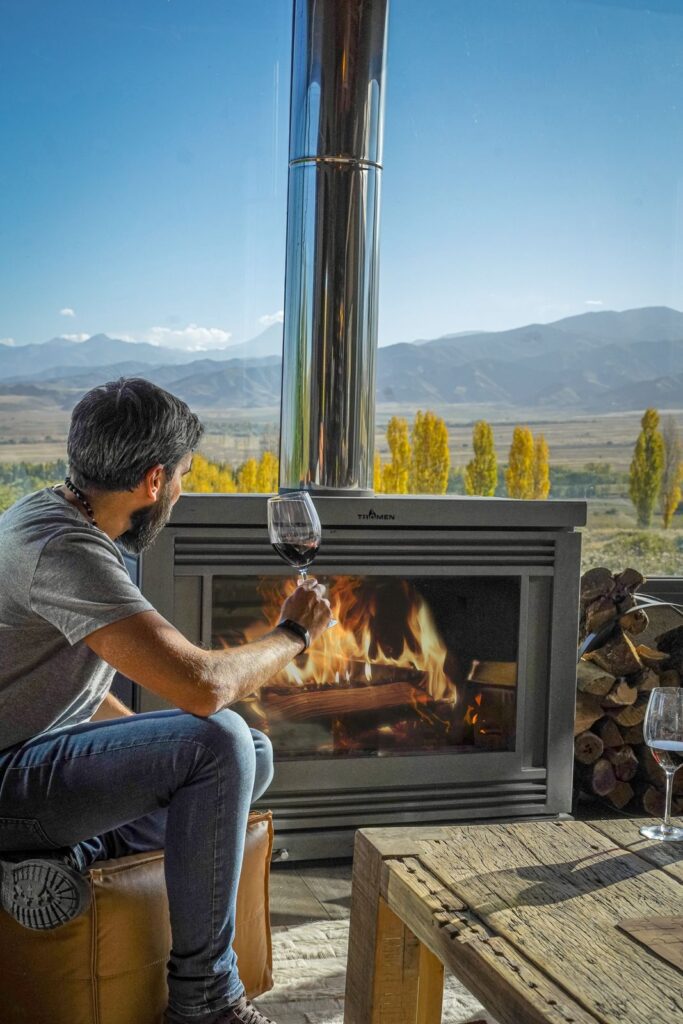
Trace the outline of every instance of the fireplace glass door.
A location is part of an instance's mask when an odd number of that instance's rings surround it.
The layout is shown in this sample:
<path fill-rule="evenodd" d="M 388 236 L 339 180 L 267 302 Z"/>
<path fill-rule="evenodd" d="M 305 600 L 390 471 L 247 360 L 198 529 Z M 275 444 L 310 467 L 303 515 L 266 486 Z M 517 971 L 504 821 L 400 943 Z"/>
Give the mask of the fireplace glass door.
<path fill-rule="evenodd" d="M 317 576 L 328 588 L 333 613 L 339 622 L 260 691 L 235 707 L 251 725 L 270 735 L 278 760 L 313 757 L 379 757 L 492 750 L 514 751 L 517 699 L 520 584 L 516 577 L 347 575 Z M 249 577 L 213 576 L 212 647 L 220 649 L 258 638 L 277 623 L 283 598 L 292 591 L 297 581 L 278 574 Z"/>

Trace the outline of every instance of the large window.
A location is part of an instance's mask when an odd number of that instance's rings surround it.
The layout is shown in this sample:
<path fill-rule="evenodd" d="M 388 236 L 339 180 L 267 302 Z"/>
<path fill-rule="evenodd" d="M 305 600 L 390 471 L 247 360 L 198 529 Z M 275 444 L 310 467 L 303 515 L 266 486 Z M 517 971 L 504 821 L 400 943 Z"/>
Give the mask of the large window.
<path fill-rule="evenodd" d="M 680 169 L 683 158 L 683 7 L 672 0 L 430 0 L 398 0 L 392 10 L 383 192 L 380 345 L 420 341 L 419 345 L 380 349 L 378 439 L 383 462 L 390 460 L 385 428 L 394 415 L 412 424 L 415 408 L 434 410 L 446 422 L 451 459 L 449 490 L 465 491 L 474 422 L 491 424 L 498 474 L 469 474 L 484 493 L 525 492 L 523 464 L 529 453 L 529 436 L 517 436 L 517 473 L 506 480 L 515 426 L 528 427 L 535 443 L 541 434 L 547 443 L 549 498 L 587 498 L 590 518 L 584 546 L 587 564 L 638 565 L 648 573 L 680 573 L 683 566 L 683 517 L 676 507 L 675 478 L 681 456 L 675 437 L 683 427 L 683 285 Z M 661 434 L 675 465 L 668 473 L 668 529 L 663 526 L 665 483 L 659 470 Z M 648 435 L 632 481 L 630 470 L 643 414 L 650 407 L 660 414 L 648 420 Z M 527 479 L 526 493 L 545 490 Z"/>
<path fill-rule="evenodd" d="M 672 0 L 393 0 L 390 22 L 382 208 L 376 486 L 380 490 L 424 490 L 588 499 L 587 564 L 636 565 L 649 574 L 682 575 L 683 517 L 678 509 L 679 430 L 683 431 L 683 294 L 679 168 L 683 165 L 683 9 Z M 116 375 L 143 374 L 178 393 L 199 411 L 208 429 L 190 486 L 200 490 L 269 490 L 275 485 L 278 429 L 288 142 L 291 0 L 203 1 L 199 4 L 28 0 L 3 12 L 0 112 L 5 145 L 0 173 L 0 221 L 3 225 L 0 288 L 0 509 L 24 491 L 61 476 L 69 409 L 89 386 Z M 647 409 L 646 435 L 636 447 Z"/>

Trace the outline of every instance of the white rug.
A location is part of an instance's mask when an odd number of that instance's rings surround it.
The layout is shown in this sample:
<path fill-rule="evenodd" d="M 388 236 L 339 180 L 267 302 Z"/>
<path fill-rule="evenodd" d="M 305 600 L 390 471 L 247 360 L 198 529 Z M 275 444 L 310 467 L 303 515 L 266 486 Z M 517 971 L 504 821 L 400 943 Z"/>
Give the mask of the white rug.
<path fill-rule="evenodd" d="M 349 923 L 347 919 L 313 922 L 275 929 L 273 936 L 273 951 L 275 987 L 257 1001 L 259 1008 L 279 1024 L 342 1024 Z M 462 1024 L 474 1020 L 488 1020 L 479 1003 L 452 977 L 446 976 L 442 1024 Z"/>

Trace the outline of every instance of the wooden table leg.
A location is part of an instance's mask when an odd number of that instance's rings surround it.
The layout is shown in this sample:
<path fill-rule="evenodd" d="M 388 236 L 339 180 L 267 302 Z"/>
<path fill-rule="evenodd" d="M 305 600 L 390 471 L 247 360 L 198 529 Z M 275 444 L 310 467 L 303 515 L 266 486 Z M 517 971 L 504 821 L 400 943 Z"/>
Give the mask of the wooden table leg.
<path fill-rule="evenodd" d="M 380 896 L 382 856 L 360 833 L 357 838 L 354 859 L 352 898 L 344 1024 L 440 1024 L 443 988 L 443 965 L 416 937 Z"/>

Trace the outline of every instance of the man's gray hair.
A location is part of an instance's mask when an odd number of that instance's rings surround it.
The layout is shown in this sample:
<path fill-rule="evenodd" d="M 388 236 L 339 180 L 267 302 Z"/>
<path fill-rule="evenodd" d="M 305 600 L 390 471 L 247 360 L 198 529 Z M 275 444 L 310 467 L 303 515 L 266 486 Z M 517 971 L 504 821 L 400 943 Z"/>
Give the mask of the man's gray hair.
<path fill-rule="evenodd" d="M 138 378 L 121 378 L 96 387 L 87 392 L 73 410 L 67 448 L 71 479 L 78 487 L 103 490 L 131 490 L 139 484 L 148 469 L 161 463 L 170 476 L 184 456 L 195 449 L 204 429 L 198 418 L 183 401 L 148 381 Z"/>

